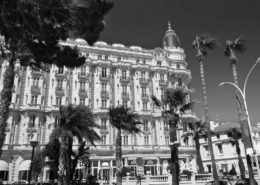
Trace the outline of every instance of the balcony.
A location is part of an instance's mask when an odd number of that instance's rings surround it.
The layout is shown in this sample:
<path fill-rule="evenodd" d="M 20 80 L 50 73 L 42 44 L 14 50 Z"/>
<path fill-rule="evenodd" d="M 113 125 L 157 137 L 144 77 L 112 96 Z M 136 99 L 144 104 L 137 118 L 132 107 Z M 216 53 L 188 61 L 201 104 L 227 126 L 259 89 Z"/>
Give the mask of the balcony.
<path fill-rule="evenodd" d="M 37 132 L 37 129 L 34 127 L 29 127 L 25 130 L 29 133 L 33 133 Z"/>
<path fill-rule="evenodd" d="M 79 79 L 84 81 L 85 79 L 85 81 L 89 79 L 89 74 L 87 74 L 87 73 L 83 71 L 84 72 L 80 72 L 79 71 L 78 76 Z"/>
<path fill-rule="evenodd" d="M 88 94 L 86 89 L 79 89 L 79 96 L 83 98 L 88 98 Z"/>
<path fill-rule="evenodd" d="M 104 99 L 109 99 L 109 92 L 105 90 L 102 90 L 101 93 L 101 98 Z"/>
<path fill-rule="evenodd" d="M 142 92 L 142 101 L 144 102 L 148 102 L 149 100 L 149 95 L 147 94 L 143 94 Z"/>
<path fill-rule="evenodd" d="M 151 129 L 147 127 L 144 127 L 143 132 L 145 135 L 150 135 L 151 133 Z"/>
<path fill-rule="evenodd" d="M 67 78 L 67 73 L 63 71 L 64 72 L 58 72 L 56 69 L 55 73 L 55 77 L 61 79 Z"/>
<path fill-rule="evenodd" d="M 164 127 L 164 135 L 169 135 L 169 128 L 168 127 Z"/>
<path fill-rule="evenodd" d="M 44 75 L 43 71 L 42 71 L 39 69 L 35 69 L 31 71 L 31 75 L 35 77 L 38 77 L 39 78 Z"/>
<path fill-rule="evenodd" d="M 65 92 L 64 88 L 60 87 L 56 87 L 55 92 L 56 96 L 65 96 Z"/>
<path fill-rule="evenodd" d="M 168 85 L 168 81 L 166 80 L 159 80 L 159 86 L 167 87 Z"/>
<path fill-rule="evenodd" d="M 109 132 L 107 126 L 101 126 L 100 130 L 100 134 L 109 134 Z"/>
<path fill-rule="evenodd" d="M 122 76 L 120 78 L 120 82 L 123 83 L 130 83 L 130 77 Z"/>
<path fill-rule="evenodd" d="M 139 81 L 140 85 L 149 85 L 150 80 L 145 78 L 140 78 Z"/>
<path fill-rule="evenodd" d="M 122 99 L 124 100 L 128 100 L 126 101 L 130 100 L 129 93 L 127 92 L 122 92 Z"/>
<path fill-rule="evenodd" d="M 102 76 L 100 73 L 100 78 L 99 76 L 100 81 L 107 82 L 109 82 L 110 79 L 110 75 Z"/>
<path fill-rule="evenodd" d="M 38 86 L 33 85 L 32 87 L 31 85 L 31 94 L 38 95 L 42 94 L 41 93 L 41 88 Z"/>

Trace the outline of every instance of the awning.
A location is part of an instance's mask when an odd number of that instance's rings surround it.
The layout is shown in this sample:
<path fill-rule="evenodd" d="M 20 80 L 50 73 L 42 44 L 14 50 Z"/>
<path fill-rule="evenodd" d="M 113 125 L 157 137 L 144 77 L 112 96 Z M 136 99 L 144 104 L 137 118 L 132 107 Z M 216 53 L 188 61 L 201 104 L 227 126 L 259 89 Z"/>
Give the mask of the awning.
<path fill-rule="evenodd" d="M 30 168 L 31 161 L 30 160 L 26 160 L 22 162 L 19 167 L 19 171 L 29 170 Z"/>
<path fill-rule="evenodd" d="M 9 171 L 8 164 L 6 161 L 0 160 L 0 171 Z"/>

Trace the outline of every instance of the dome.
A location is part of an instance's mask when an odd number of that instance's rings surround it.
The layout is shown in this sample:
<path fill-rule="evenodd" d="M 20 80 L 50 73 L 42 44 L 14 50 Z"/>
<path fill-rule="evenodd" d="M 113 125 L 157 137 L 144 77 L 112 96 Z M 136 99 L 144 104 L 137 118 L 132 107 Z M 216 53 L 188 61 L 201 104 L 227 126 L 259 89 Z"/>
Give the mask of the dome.
<path fill-rule="evenodd" d="M 168 47 L 173 48 L 171 47 L 176 47 L 176 48 L 181 46 L 180 43 L 179 39 L 175 32 L 176 31 L 173 31 L 171 27 L 170 22 L 168 24 L 168 29 L 165 34 L 163 41 L 163 48 Z"/>

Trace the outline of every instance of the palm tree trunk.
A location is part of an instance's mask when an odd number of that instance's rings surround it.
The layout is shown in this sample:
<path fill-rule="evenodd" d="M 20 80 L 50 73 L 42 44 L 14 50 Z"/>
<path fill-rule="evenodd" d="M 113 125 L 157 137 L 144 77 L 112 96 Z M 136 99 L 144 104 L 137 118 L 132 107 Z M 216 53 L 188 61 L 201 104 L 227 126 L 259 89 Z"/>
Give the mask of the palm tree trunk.
<path fill-rule="evenodd" d="M 122 185 L 122 176 L 121 172 L 122 168 L 122 150 L 121 143 L 122 145 L 121 138 L 121 129 L 118 129 L 118 131 L 116 141 L 116 163 L 117 171 L 116 175 L 117 181 L 117 185 Z"/>
<path fill-rule="evenodd" d="M 236 146 L 236 150 L 238 157 L 239 163 L 239 167 L 241 175 L 241 178 L 245 178 L 245 168 L 241 155 L 241 151 L 239 146 L 239 142 L 238 144 L 239 141 L 237 141 Z"/>
<path fill-rule="evenodd" d="M 209 150 L 210 151 L 212 164 L 213 176 L 215 183 L 215 185 L 219 185 L 218 175 L 216 167 L 215 158 L 213 149 L 211 133 L 210 123 L 209 116 L 208 104 L 207 100 L 207 96 L 205 80 L 204 73 L 203 60 L 201 60 L 199 61 L 200 65 L 200 70 L 202 85 L 203 93 L 204 107 L 205 113 L 205 117 L 207 128 L 207 134 L 208 138 Z"/>
<path fill-rule="evenodd" d="M 64 173 L 64 172 L 68 171 L 66 169 L 67 160 L 65 159 L 67 158 L 66 155 L 67 150 L 66 141 L 65 133 L 62 133 L 61 135 L 60 144 L 61 142 L 60 151 L 58 172 L 59 176 L 59 180 L 61 184 L 62 185 L 63 185 L 63 182 L 65 179 L 65 183 L 64 184 L 67 185 L 68 183 Z"/>
<path fill-rule="evenodd" d="M 2 154 L 2 148 L 4 144 L 6 133 L 5 135 L 5 130 L 7 125 L 7 121 L 9 113 L 9 107 L 11 102 L 12 94 L 12 89 L 14 81 L 14 69 L 13 62 L 10 61 L 9 65 L 6 68 L 3 78 L 3 88 L 1 93 L 0 102 L 0 158 Z"/>
<path fill-rule="evenodd" d="M 240 105 L 238 101 L 235 102 L 237 102 L 238 112 L 239 119 L 241 131 L 243 139 L 245 141 L 246 138 L 243 124 L 242 119 L 243 116 L 242 113 Z M 232 71 L 233 73 L 234 82 L 238 87 L 238 80 L 236 68 L 236 65 L 233 61 L 231 64 Z M 239 158 L 239 156 L 238 155 L 238 159 L 241 166 L 240 173 L 241 173 L 241 177 L 245 177 L 245 167 L 243 161 L 241 162 Z M 249 174 L 250 182 L 254 182 L 254 177 L 253 170 L 251 169 L 247 171 L 249 171 Z M 240 95 L 237 89 L 236 90 L 236 95 L 239 99 Z M 251 162 L 247 161 L 248 167 L 248 169 L 253 167 L 252 166 L 248 164 Z M 246 148 L 245 143 L 247 142 L 242 142 L 244 143 L 244 148 L 247 149 Z M 245 157 L 246 155 L 246 151 L 245 149 Z M 241 158 L 241 155 L 240 156 Z M 241 159 L 242 161 L 242 158 Z"/>
<path fill-rule="evenodd" d="M 197 156 L 197 164 L 199 169 L 198 172 L 200 174 L 204 174 L 204 172 L 205 174 L 203 165 L 200 152 L 200 148 L 199 137 L 195 137 L 195 144 Z"/>
<path fill-rule="evenodd" d="M 176 145 L 172 145 L 171 148 L 171 166 L 172 180 L 172 184 L 177 185 L 179 184 L 179 171 L 178 154 L 178 146 Z M 171 120 L 169 126 L 170 124 L 170 130 L 171 142 L 176 142 L 177 140 L 177 123 L 179 120 L 175 119 L 177 120 Z"/>

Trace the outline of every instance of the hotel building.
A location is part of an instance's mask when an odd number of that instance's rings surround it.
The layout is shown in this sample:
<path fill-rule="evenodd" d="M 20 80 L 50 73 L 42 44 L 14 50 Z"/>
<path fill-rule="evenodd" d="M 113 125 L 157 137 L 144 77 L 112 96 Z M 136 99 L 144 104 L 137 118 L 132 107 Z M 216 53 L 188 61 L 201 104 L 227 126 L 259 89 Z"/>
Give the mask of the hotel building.
<path fill-rule="evenodd" d="M 125 166 L 135 167 L 135 159 L 141 155 L 144 159 L 146 168 L 153 175 L 167 174 L 166 168 L 170 160 L 169 135 L 169 127 L 161 116 L 161 111 L 153 106 L 150 96 L 154 95 L 160 99 L 167 87 L 187 86 L 191 80 L 191 73 L 187 68 L 186 56 L 178 38 L 170 25 L 163 38 L 162 48 L 144 49 L 138 46 L 127 47 L 122 44 L 114 44 L 110 45 L 104 42 L 97 42 L 91 47 L 83 39 L 68 40 L 59 44 L 66 46 L 77 46 L 81 54 L 87 58 L 85 64 L 78 68 L 70 69 L 65 67 L 59 68 L 54 65 L 49 65 L 50 73 L 20 66 L 19 61 L 15 64 L 15 76 L 7 128 L 5 143 L 0 161 L 0 170 L 1 178 L 5 181 L 14 181 L 28 178 L 32 148 L 29 140 L 36 140 L 40 143 L 36 150 L 43 148 L 48 141 L 54 126 L 58 121 L 59 113 L 59 106 L 71 104 L 76 105 L 80 104 L 88 106 L 92 109 L 97 121 L 101 126 L 99 131 L 103 142 L 97 143 L 97 147 L 90 147 L 92 166 L 92 173 L 96 175 L 101 172 L 110 179 L 114 176 L 116 167 L 115 158 L 115 149 L 116 129 L 110 125 L 107 111 L 110 106 L 126 105 L 141 115 L 143 133 L 139 135 L 132 135 L 122 131 L 123 162 Z M 196 172 L 196 154 L 193 140 L 184 143 L 181 138 L 181 134 L 188 131 L 187 123 L 191 122 L 197 119 L 191 109 L 182 116 L 180 129 L 177 136 L 180 141 L 179 154 L 181 169 L 189 169 Z M 5 61 L 0 70 L 0 91 L 2 87 L 4 69 L 9 64 Z M 52 179 L 50 171 L 47 166 L 44 170 L 43 181 Z M 86 169 L 79 164 L 80 171 L 83 179 L 86 174 Z"/>

